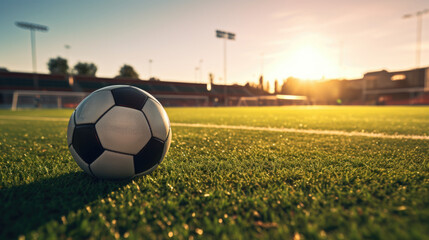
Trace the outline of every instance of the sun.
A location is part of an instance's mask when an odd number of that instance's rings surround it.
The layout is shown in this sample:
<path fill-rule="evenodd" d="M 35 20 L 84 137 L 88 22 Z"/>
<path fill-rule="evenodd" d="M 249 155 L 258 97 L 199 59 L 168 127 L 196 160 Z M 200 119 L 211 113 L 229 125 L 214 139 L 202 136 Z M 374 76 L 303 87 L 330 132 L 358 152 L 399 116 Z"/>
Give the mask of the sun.
<path fill-rule="evenodd" d="M 329 49 L 327 49 L 313 45 L 303 45 L 305 46 L 300 46 L 294 49 L 282 59 L 278 67 L 278 74 L 280 74 L 284 77 L 288 76 L 292 76 L 304 80 L 319 80 L 323 78 L 330 78 L 338 76 L 338 63 L 334 61 L 333 55 L 329 53 Z"/>

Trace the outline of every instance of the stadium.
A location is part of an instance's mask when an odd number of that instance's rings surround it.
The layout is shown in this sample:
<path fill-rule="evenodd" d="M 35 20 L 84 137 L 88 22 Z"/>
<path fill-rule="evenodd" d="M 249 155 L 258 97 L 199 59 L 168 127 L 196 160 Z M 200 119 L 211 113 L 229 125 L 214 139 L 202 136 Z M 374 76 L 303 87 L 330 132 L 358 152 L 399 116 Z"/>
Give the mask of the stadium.
<path fill-rule="evenodd" d="M 36 96 L 42 95 L 42 100 L 47 106 L 61 108 L 71 108 L 76 107 L 80 100 L 89 93 L 103 87 L 118 84 L 123 84 L 135 86 L 149 92 L 159 99 L 164 106 L 177 107 L 192 106 L 196 107 L 205 106 L 250 106 L 325 104 L 337 104 L 336 99 L 327 102 L 327 98 L 332 97 L 332 88 L 325 87 L 333 83 L 338 85 L 339 92 L 336 97 L 344 100 L 344 104 L 377 105 L 429 105 L 429 67 L 402 71 L 389 72 L 385 70 L 365 73 L 363 79 L 341 80 L 343 81 L 333 80 L 318 83 L 318 94 L 325 93 L 321 100 L 316 94 L 307 92 L 307 96 L 272 93 L 247 86 L 235 85 L 216 85 L 196 83 L 155 81 L 135 79 L 102 78 L 66 75 L 55 75 L 9 72 L 0 72 L 0 107 L 17 109 L 17 104 L 34 104 Z M 301 95 L 306 92 L 296 92 Z M 331 95 L 326 98 L 326 94 Z M 285 85 L 289 84 L 286 80 Z"/>
<path fill-rule="evenodd" d="M 358 3 L 334 1 L 305 3 L 221 1 L 215 2 L 121 2 L 103 1 L 103 13 L 98 2 L 76 1 L 72 4 L 46 1 L 23 3 L 0 2 L 0 30 L 6 33 L 0 41 L 0 203 L 0 239 L 357 239 L 429 239 L 429 54 L 426 29 L 427 3 L 419 0 L 411 3 L 362 1 Z M 409 26 L 409 17 L 417 21 L 417 44 Z M 28 19 L 37 23 L 23 22 L 19 19 Z M 340 42 L 338 32 L 344 35 Z"/>

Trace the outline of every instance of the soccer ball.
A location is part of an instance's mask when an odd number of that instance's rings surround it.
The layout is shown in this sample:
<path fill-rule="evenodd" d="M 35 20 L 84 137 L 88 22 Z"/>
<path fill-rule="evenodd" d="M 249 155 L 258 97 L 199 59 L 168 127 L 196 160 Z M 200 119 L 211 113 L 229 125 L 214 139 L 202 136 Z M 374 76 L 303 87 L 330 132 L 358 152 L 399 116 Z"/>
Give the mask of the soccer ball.
<path fill-rule="evenodd" d="M 92 93 L 81 102 L 71 116 L 68 124 L 67 139 L 70 152 L 77 163 L 86 173 L 100 178 L 117 179 L 131 178 L 135 176 L 149 174 L 161 163 L 169 148 L 172 135 L 168 116 L 161 104 L 150 94 L 136 87 L 124 85 L 115 85 L 102 88 Z"/>

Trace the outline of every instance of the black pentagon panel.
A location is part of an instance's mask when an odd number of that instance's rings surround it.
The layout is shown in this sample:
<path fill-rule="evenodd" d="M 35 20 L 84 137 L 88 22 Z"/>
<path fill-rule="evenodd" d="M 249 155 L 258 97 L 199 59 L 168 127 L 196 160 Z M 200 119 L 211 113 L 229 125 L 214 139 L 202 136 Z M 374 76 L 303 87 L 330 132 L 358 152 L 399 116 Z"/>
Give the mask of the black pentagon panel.
<path fill-rule="evenodd" d="M 151 138 L 144 148 L 136 155 L 134 157 L 134 161 L 135 173 L 138 174 L 143 172 L 149 169 L 159 163 L 163 153 L 164 146 L 164 142 L 161 141 L 155 138 Z"/>
<path fill-rule="evenodd" d="M 137 89 L 130 87 L 120 87 L 122 88 L 111 89 L 115 102 L 116 105 L 126 107 L 133 108 L 141 111 L 148 97 L 141 91 Z"/>
<path fill-rule="evenodd" d="M 78 154 L 86 163 L 90 164 L 96 160 L 103 152 L 104 150 L 98 138 L 94 124 L 86 124 L 84 125 L 77 125 L 74 130 L 72 143 L 73 147 Z"/>

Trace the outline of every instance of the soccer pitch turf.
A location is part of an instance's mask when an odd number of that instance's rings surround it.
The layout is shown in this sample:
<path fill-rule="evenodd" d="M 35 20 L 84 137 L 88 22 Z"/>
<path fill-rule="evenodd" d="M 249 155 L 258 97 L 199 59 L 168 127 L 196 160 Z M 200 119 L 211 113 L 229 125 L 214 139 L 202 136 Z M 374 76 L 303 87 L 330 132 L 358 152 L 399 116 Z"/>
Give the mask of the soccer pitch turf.
<path fill-rule="evenodd" d="M 151 174 L 126 181 L 99 180 L 85 174 L 70 156 L 66 141 L 67 122 L 72 110 L 46 110 L 0 111 L 0 239 L 28 238 L 51 239 L 63 238 L 86 239 L 157 239 L 161 238 L 190 239 L 429 239 L 429 107 L 274 107 L 250 108 L 167 108 L 172 124 L 173 138 L 169 153 L 158 169 Z M 422 139 L 382 137 L 412 135 Z M 226 125 L 216 129 L 207 124 Z M 321 130 L 320 134 L 300 130 Z M 286 132 L 271 130 L 285 128 L 291 130 Z M 234 128 L 229 126 L 242 126 L 258 128 Z M 345 135 L 344 133 L 353 132 L 357 135 Z M 330 134 L 334 130 L 340 134 Z"/>

